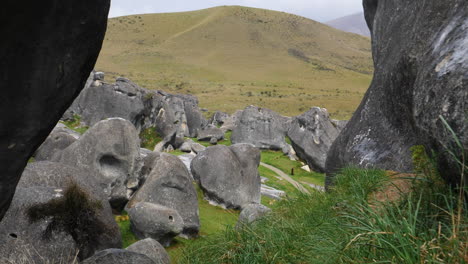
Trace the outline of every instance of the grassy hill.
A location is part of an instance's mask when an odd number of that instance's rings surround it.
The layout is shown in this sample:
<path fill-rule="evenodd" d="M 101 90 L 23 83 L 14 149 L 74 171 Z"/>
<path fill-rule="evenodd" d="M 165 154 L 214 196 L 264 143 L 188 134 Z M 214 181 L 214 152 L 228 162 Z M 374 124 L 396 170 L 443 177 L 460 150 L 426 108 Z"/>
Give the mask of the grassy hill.
<path fill-rule="evenodd" d="M 253 104 L 273 109 L 285 115 L 296 115 L 313 106 L 327 107 L 335 118 L 349 118 L 359 103 L 370 82 L 373 71 L 369 39 L 353 34 L 345 33 L 309 19 L 281 12 L 235 6 L 224 6 L 191 12 L 137 15 L 110 19 L 104 45 L 96 67 L 97 69 L 108 73 L 108 78 L 125 75 L 145 88 L 166 90 L 171 92 L 196 94 L 199 98 L 201 107 L 207 108 L 211 111 L 218 110 L 232 112 L 248 105 Z"/>

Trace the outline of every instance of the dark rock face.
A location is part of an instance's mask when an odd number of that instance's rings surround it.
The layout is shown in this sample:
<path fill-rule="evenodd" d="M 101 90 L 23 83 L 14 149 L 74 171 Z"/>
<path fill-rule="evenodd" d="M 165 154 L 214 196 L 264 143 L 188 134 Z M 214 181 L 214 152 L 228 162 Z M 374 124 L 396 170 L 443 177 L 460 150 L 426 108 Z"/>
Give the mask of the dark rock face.
<path fill-rule="evenodd" d="M 0 102 L 0 220 L 6 212 L 13 196 L 16 185 L 29 158 L 49 134 L 66 109 L 84 86 L 86 80 L 93 68 L 100 51 L 106 28 L 110 0 L 63 1 L 57 0 L 44 2 L 25 3 L 14 1 L 8 1 L 2 4 L 0 15 L 0 31 L 3 36 L 9 36 L 0 42 L 0 89 L 2 93 Z"/>
<path fill-rule="evenodd" d="M 460 180 L 460 170 L 443 146 L 453 146 L 453 138 L 444 126 L 439 116 L 445 118 L 459 138 L 466 153 L 468 149 L 468 128 L 467 115 L 468 93 L 468 20 L 468 2 L 463 0 L 443 1 L 430 0 L 423 5 L 415 1 L 386 1 L 364 0 L 366 20 L 372 32 L 372 45 L 375 69 L 374 79 L 360 106 L 344 130 L 332 146 L 327 161 L 327 186 L 332 182 L 334 171 L 349 164 L 365 167 L 369 166 L 400 171 L 410 171 L 412 167 L 411 157 L 409 148 L 414 145 L 425 145 L 427 149 L 435 150 L 439 155 L 439 167 L 443 177 L 452 184 Z M 454 149 L 459 154 L 463 151 Z"/>
<path fill-rule="evenodd" d="M 62 151 L 55 161 L 92 172 L 104 193 L 108 196 L 113 208 L 122 209 L 128 199 L 129 194 L 126 185 L 130 179 L 137 178 L 139 173 L 138 166 L 140 151 L 138 134 L 135 128 L 129 121 L 119 118 L 112 118 L 101 121 L 92 127 L 77 141 Z"/>
<path fill-rule="evenodd" d="M 141 240 L 134 243 L 128 247 L 127 246 L 127 250 L 143 254 L 149 257 L 157 264 L 170 264 L 170 258 L 167 252 L 161 244 L 155 240 L 151 238 L 147 238 L 142 240 Z"/>
<path fill-rule="evenodd" d="M 131 199 L 127 207 L 132 208 L 137 202 L 146 202 L 161 205 L 175 210 L 179 213 L 183 220 L 183 226 L 182 235 L 189 237 L 197 237 L 200 226 L 198 210 L 198 203 L 197 194 L 192 182 L 192 178 L 184 163 L 176 156 L 165 153 L 158 153 L 154 152 L 145 158 L 142 173 L 149 176 L 144 176 L 144 183 Z"/>
<path fill-rule="evenodd" d="M 236 144 L 229 147 L 221 145 L 210 147 L 200 153 L 192 160 L 191 169 L 193 176 L 203 190 L 206 197 L 212 201 L 228 208 L 240 209 L 247 204 L 260 202 L 260 177 L 257 170 L 260 162 L 260 151 L 252 145 L 248 144 Z"/>
<path fill-rule="evenodd" d="M 184 223 L 183 219 L 177 211 L 173 209 L 164 206 L 146 202 L 138 202 L 127 210 L 130 217 L 131 227 L 132 232 L 140 239 L 149 238 L 153 238 L 165 246 L 169 246 L 173 238 L 182 232 Z"/>
<path fill-rule="evenodd" d="M 119 249 L 107 249 L 97 253 L 93 256 L 89 258 L 82 262 L 84 264 L 158 264 L 155 262 L 149 257 L 143 254 L 127 250 Z"/>
<path fill-rule="evenodd" d="M 285 141 L 286 132 L 289 130 L 289 118 L 281 116 L 273 111 L 268 109 L 253 106 L 249 106 L 241 112 L 239 119 L 237 121 L 232 133 L 231 140 L 233 144 L 240 143 L 248 143 L 262 149 L 282 150 L 288 147 Z"/>
<path fill-rule="evenodd" d="M 291 126 L 288 132 L 288 136 L 291 140 L 292 145 L 297 155 L 302 159 L 306 161 L 310 168 L 320 172 L 325 171 L 325 161 L 330 147 L 338 135 L 340 131 L 332 122 L 326 109 L 314 107 L 302 115 L 295 117 L 291 123 Z"/>

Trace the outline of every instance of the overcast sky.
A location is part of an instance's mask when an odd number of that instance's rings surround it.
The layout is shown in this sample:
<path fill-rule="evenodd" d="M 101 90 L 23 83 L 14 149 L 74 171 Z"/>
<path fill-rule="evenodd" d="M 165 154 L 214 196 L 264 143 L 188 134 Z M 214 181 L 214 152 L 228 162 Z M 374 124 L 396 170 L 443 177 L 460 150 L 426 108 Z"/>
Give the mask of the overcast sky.
<path fill-rule="evenodd" d="M 261 8 L 287 12 L 299 15 L 316 20 L 321 22 L 325 22 L 333 19 L 362 11 L 362 0 L 112 0 L 111 8 L 109 16 L 114 17 L 134 14 L 175 12 L 188 11 L 201 9 L 223 5 L 237 5 Z"/>

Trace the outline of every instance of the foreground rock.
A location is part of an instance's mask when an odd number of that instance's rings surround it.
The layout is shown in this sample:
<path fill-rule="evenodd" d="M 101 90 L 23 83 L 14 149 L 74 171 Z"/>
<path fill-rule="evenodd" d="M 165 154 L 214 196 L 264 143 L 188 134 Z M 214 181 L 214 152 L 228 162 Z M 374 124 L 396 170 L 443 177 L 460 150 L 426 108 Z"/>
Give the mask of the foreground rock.
<path fill-rule="evenodd" d="M 253 106 L 249 106 L 241 112 L 239 119 L 237 121 L 232 133 L 231 140 L 233 144 L 240 143 L 248 143 L 262 149 L 281 150 L 288 151 L 288 147 L 285 141 L 285 137 L 289 127 L 289 118 L 281 116 L 273 111 L 268 109 Z"/>
<path fill-rule="evenodd" d="M 168 254 L 164 248 L 160 243 L 155 240 L 150 238 L 146 238 L 146 239 L 141 240 L 134 243 L 128 247 L 127 248 L 128 251 L 136 252 L 142 254 L 143 254 L 149 257 L 157 264 L 170 264 L 170 259 Z"/>
<path fill-rule="evenodd" d="M 160 242 L 164 246 L 169 246 L 173 238 L 181 233 L 183 229 L 184 223 L 182 218 L 177 211 L 167 207 L 147 202 L 139 202 L 127 209 L 130 219 L 132 232 L 140 239 L 148 238 L 152 238 Z"/>
<path fill-rule="evenodd" d="M 263 205 L 259 204 L 247 204 L 242 210 L 239 216 L 238 223 L 237 221 L 236 228 L 241 228 L 245 225 L 251 224 L 252 223 L 260 219 L 266 215 L 271 212 L 271 209 Z"/>
<path fill-rule="evenodd" d="M 306 161 L 309 167 L 318 172 L 324 172 L 326 159 L 329 149 L 334 141 L 338 137 L 340 130 L 330 119 L 327 110 L 323 108 L 314 107 L 305 113 L 296 117 L 292 120 L 290 128 L 287 134 L 298 157 Z"/>
<path fill-rule="evenodd" d="M 192 178 L 185 164 L 176 156 L 165 153 L 152 153 L 145 160 L 142 172 L 146 174 L 143 186 L 137 191 L 130 201 L 127 207 L 132 207 L 139 202 L 146 202 L 165 206 L 174 209 L 179 213 L 183 220 L 183 227 L 182 234 L 188 237 L 197 237 L 200 226 L 198 210 L 198 202 L 196 190 L 192 183 Z"/>
<path fill-rule="evenodd" d="M 0 70 L 1 74 L 0 89 L 2 93 L 0 107 L 0 190 L 0 221 L 3 217 L 13 197 L 17 182 L 29 158 L 47 137 L 66 109 L 84 86 L 87 78 L 93 68 L 99 53 L 105 33 L 110 0 L 87 0 L 76 2 L 53 0 L 52 1 L 27 3 L 12 1 L 2 3 L 2 10 L 9 10 L 3 13 L 2 32 L 7 37 L 0 43 Z"/>
<path fill-rule="evenodd" d="M 33 223 L 29 222 L 27 215 L 28 208 L 36 204 L 42 203 L 46 203 L 52 200 L 63 196 L 65 188 L 35 186 L 26 188 L 19 187 L 12 204 L 5 217 L 0 223 L 0 263 L 25 263 L 21 261 L 29 263 L 44 263 L 44 259 L 48 263 L 71 263 L 75 257 L 78 249 L 75 245 L 75 242 L 71 236 L 63 232 L 53 232 L 51 238 L 47 240 L 43 237 L 46 229 L 50 222 L 50 219 L 46 219 Z M 120 232 L 113 216 L 109 205 L 103 202 L 103 208 L 98 210 L 97 218 L 110 230 L 99 238 L 98 243 L 94 248 L 89 248 L 91 255 L 94 251 L 117 247 L 121 247 L 122 243 Z M 91 199 L 99 201 L 100 197 L 93 194 L 87 191 Z"/>
<path fill-rule="evenodd" d="M 444 178 L 450 183 L 454 184 L 460 181 L 460 168 L 443 146 L 448 146 L 459 155 L 468 151 L 468 124 L 466 117 L 468 98 L 468 67 L 467 30 L 468 2 L 464 0 L 456 0 L 445 2 L 435 0 L 425 1 L 424 6 L 415 1 L 381 1 L 365 0 L 364 4 L 366 20 L 372 32 L 374 62 L 375 66 L 374 79 L 361 104 L 346 127 L 332 146 L 327 161 L 327 186 L 332 183 L 334 173 L 339 169 L 350 164 L 362 167 L 375 167 L 403 172 L 412 171 L 412 165 L 410 148 L 415 145 L 425 145 L 427 150 L 437 152 L 439 170 Z M 453 137 L 447 130 L 439 116 L 446 120 L 460 140 L 463 150 L 455 146 Z"/>
<path fill-rule="evenodd" d="M 257 170 L 260 162 L 260 150 L 249 144 L 236 144 L 229 147 L 220 145 L 211 147 L 200 153 L 192 160 L 191 167 L 192 174 L 202 189 L 206 197 L 213 202 L 229 208 L 240 209 L 246 204 L 260 202 L 260 177 Z"/>
<path fill-rule="evenodd" d="M 66 148 L 77 140 L 75 137 L 65 132 L 58 132 L 52 131 L 52 132 L 43 143 L 37 150 L 34 156 L 36 161 L 51 160 L 55 154 L 59 155 L 59 152 Z"/>
<path fill-rule="evenodd" d="M 98 252 L 90 258 L 86 259 L 82 264 L 158 264 L 149 257 L 143 254 L 127 250 L 119 249 L 109 249 Z"/>
<path fill-rule="evenodd" d="M 57 158 L 58 162 L 89 171 L 93 174 L 100 187 L 108 197 L 113 208 L 122 209 L 128 199 L 129 194 L 127 190 L 126 184 L 130 179 L 138 177 L 138 169 L 137 165 L 140 150 L 138 134 L 134 126 L 128 121 L 118 118 L 114 118 L 101 121 L 91 128 L 77 141 L 61 152 L 61 156 Z"/>

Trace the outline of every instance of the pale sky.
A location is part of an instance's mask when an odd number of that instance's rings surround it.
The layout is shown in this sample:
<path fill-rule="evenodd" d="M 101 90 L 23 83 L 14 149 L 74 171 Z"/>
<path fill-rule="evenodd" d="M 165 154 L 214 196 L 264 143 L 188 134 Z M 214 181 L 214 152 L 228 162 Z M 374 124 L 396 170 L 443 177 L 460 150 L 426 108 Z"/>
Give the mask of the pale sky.
<path fill-rule="evenodd" d="M 362 11 L 362 0 L 164 0 L 112 0 L 111 8 L 109 17 L 121 16 L 134 14 L 153 13 L 179 12 L 186 11 L 197 10 L 216 6 L 227 5 L 237 5 L 267 9 L 287 12 L 313 19 L 320 22 L 326 22 L 333 19 L 352 14 L 357 13 Z"/>

